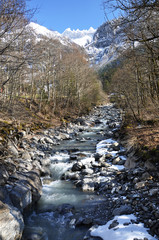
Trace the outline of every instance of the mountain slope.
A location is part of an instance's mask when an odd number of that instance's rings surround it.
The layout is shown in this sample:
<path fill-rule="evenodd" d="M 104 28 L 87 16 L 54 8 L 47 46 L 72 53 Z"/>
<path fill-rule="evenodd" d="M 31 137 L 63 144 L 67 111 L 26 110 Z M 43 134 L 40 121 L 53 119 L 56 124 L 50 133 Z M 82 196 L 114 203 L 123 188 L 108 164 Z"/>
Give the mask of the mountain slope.
<path fill-rule="evenodd" d="M 89 57 L 91 64 L 95 64 L 100 67 L 101 66 L 109 63 L 118 57 L 120 53 L 120 51 L 126 48 L 124 36 L 121 27 L 119 27 L 120 22 L 120 18 L 116 20 L 112 20 L 111 22 L 106 22 L 100 26 L 97 30 L 91 27 L 87 30 L 72 30 L 69 28 L 64 31 L 62 35 L 70 39 L 70 40 L 83 47 L 87 53 Z"/>
<path fill-rule="evenodd" d="M 98 28 L 93 37 L 93 39 L 91 43 L 85 46 L 85 48 L 89 56 L 92 63 L 99 64 L 99 66 L 106 64 L 112 61 L 117 58 L 120 53 L 120 51 L 126 48 L 125 41 L 124 42 L 125 39 L 122 30 L 119 26 L 120 19 L 116 20 L 112 20 L 111 22 L 107 22 L 103 24 Z"/>
<path fill-rule="evenodd" d="M 37 41 L 39 41 L 43 38 L 46 37 L 50 39 L 54 39 L 60 41 L 61 44 L 66 45 L 71 45 L 72 43 L 72 41 L 70 39 L 63 36 L 59 33 L 60 32 L 50 30 L 45 27 L 33 22 L 30 22 L 27 27 L 31 32 L 33 34 Z"/>
<path fill-rule="evenodd" d="M 110 21 L 112 22 L 107 22 L 101 25 L 97 30 L 91 27 L 87 30 L 72 30 L 68 28 L 61 34 L 56 31 L 52 31 L 38 24 L 31 22 L 28 26 L 32 33 L 38 42 L 44 37 L 58 40 L 63 45 L 71 46 L 73 44 L 79 45 L 79 46 L 84 48 L 89 57 L 91 64 L 95 64 L 100 67 L 105 64 L 109 63 L 118 57 L 120 51 L 127 47 L 124 42 L 124 38 L 121 27 L 119 25 L 120 19 L 115 20 Z"/>

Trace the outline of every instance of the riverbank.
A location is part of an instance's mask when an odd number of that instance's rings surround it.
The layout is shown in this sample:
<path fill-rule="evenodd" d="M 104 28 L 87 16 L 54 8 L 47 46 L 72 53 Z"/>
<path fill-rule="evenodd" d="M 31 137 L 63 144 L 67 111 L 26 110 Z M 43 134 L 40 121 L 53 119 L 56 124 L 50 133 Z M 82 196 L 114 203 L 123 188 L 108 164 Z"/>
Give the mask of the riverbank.
<path fill-rule="evenodd" d="M 51 156 L 56 153 L 56 149 L 68 151 L 69 155 L 69 160 L 73 164 L 71 169 L 63 173 L 62 178 L 72 181 L 75 186 L 80 189 L 87 192 L 92 192 L 106 199 L 106 203 L 101 202 L 96 210 L 93 208 L 88 211 L 83 211 L 82 215 L 76 212 L 69 218 L 71 226 L 75 228 L 82 226 L 105 225 L 113 216 L 117 215 L 134 213 L 137 217 L 136 223 L 141 221 L 151 232 L 151 234 L 158 236 L 158 205 L 157 201 L 158 195 L 158 170 L 157 165 L 151 164 L 145 164 L 134 157 L 132 146 L 124 150 L 122 141 L 118 142 L 121 119 L 120 111 L 116 110 L 111 104 L 106 107 L 101 107 L 97 108 L 88 116 L 76 119 L 73 123 L 65 123 L 65 126 L 54 128 L 50 128 L 35 133 L 24 131 L 13 132 L 9 137 L 7 143 L 8 152 L 1 163 L 1 207 L 1 223 L 0 234 L 2 239 L 17 239 L 21 238 L 24 227 L 23 214 L 33 207 L 34 203 L 38 201 L 42 192 L 42 185 L 40 177 L 50 176 Z M 84 149 L 91 146 L 91 152 L 95 150 L 95 154 L 88 160 L 87 156 L 82 155 L 79 150 L 71 147 L 67 149 L 67 141 L 75 140 L 76 146 L 80 143 Z M 98 138 L 92 144 L 92 136 L 88 136 L 87 128 L 96 128 Z M 69 210 L 64 206 L 57 211 L 66 212 Z M 86 135 L 81 139 L 81 134 L 86 131 Z M 69 207 L 71 213 L 73 208 Z M 27 240 L 26 236 L 22 238 Z M 112 164 L 116 167 L 112 168 Z M 131 164 L 132 169 L 129 168 Z"/>

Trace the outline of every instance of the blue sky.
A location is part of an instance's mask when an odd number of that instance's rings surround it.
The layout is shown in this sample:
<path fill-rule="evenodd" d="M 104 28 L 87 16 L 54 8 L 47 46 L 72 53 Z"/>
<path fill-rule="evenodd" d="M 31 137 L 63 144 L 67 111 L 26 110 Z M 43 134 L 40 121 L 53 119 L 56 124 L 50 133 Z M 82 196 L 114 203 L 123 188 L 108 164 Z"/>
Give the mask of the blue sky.
<path fill-rule="evenodd" d="M 31 8 L 38 8 L 32 20 L 33 20 L 37 23 L 48 28 L 49 29 L 57 31 L 61 33 L 67 28 L 84 30 L 82 29 L 88 29 L 91 27 L 96 28 L 100 26 L 101 24 L 105 22 L 105 16 L 102 3 L 103 3 L 103 0 L 29 0 L 27 3 L 30 9 Z"/>

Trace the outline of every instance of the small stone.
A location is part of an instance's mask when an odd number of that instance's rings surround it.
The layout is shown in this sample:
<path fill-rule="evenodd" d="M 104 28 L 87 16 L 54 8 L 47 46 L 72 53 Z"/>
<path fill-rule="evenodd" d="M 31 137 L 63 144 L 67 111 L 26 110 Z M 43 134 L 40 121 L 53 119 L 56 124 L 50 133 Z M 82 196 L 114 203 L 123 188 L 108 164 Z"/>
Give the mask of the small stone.
<path fill-rule="evenodd" d="M 139 189 L 145 187 L 146 185 L 146 181 L 142 181 L 135 184 L 135 189 Z"/>
<path fill-rule="evenodd" d="M 98 161 L 100 159 L 101 155 L 102 154 L 96 153 L 94 155 L 95 161 Z"/>
<path fill-rule="evenodd" d="M 118 157 L 113 160 L 113 164 L 115 164 L 115 165 L 119 163 L 120 162 L 120 158 Z"/>
<path fill-rule="evenodd" d="M 74 226 L 76 222 L 76 219 L 72 219 L 69 224 L 70 226 Z"/>
<path fill-rule="evenodd" d="M 157 194 L 159 190 L 158 188 L 152 188 L 154 189 L 150 189 L 149 192 L 150 196 L 153 196 Z"/>
<path fill-rule="evenodd" d="M 77 156 L 75 155 L 70 155 L 70 160 L 76 160 L 77 158 Z"/>
<path fill-rule="evenodd" d="M 22 159 L 26 160 L 31 161 L 31 157 L 28 151 L 24 151 L 22 154 Z"/>
<path fill-rule="evenodd" d="M 92 175 L 94 173 L 93 169 L 89 168 L 85 168 L 87 169 L 82 170 L 82 174 L 85 175 Z"/>
<path fill-rule="evenodd" d="M 51 138 L 47 137 L 44 137 L 44 141 L 49 144 L 54 144 L 54 142 Z"/>
<path fill-rule="evenodd" d="M 145 181 L 146 180 L 151 180 L 152 178 L 152 176 L 147 172 L 146 172 L 142 174 L 141 179 Z"/>
<path fill-rule="evenodd" d="M 94 192 L 94 187 L 95 189 L 94 184 L 95 183 L 88 183 L 86 184 L 85 182 L 82 186 L 82 190 L 85 192 Z"/>
<path fill-rule="evenodd" d="M 111 153 L 107 153 L 106 155 L 105 153 L 105 159 L 111 159 L 112 157 Z"/>
<path fill-rule="evenodd" d="M 120 150 L 120 146 L 118 142 L 113 143 L 110 147 L 111 148 L 115 151 L 119 151 Z"/>
<path fill-rule="evenodd" d="M 79 171 L 82 169 L 83 165 L 81 162 L 78 162 L 73 165 L 71 170 L 74 172 Z"/>
<path fill-rule="evenodd" d="M 119 222 L 116 220 L 114 220 L 109 226 L 108 228 L 110 229 L 114 228 L 119 225 Z"/>
<path fill-rule="evenodd" d="M 130 225 L 130 222 L 127 222 L 123 223 L 124 226 L 126 226 Z"/>
<path fill-rule="evenodd" d="M 18 150 L 15 144 L 13 144 L 10 140 L 8 143 L 8 152 L 13 155 L 16 156 L 18 156 L 19 152 L 18 154 Z"/>

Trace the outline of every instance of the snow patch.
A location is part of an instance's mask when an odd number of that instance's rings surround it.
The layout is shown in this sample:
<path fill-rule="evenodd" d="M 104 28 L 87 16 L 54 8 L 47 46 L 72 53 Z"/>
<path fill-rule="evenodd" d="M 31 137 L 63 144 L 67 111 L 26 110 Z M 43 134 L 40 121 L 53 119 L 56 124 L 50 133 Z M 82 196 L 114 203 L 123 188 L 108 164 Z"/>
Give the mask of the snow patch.
<path fill-rule="evenodd" d="M 136 221 L 136 217 L 132 214 L 131 215 L 127 215 L 117 216 L 112 220 L 107 223 L 106 225 L 100 226 L 99 227 L 92 230 L 90 234 L 94 237 L 99 237 L 103 239 L 103 240 L 107 240 L 111 239 L 116 240 L 132 240 L 135 238 L 143 239 L 144 238 L 148 238 L 148 240 L 152 240 L 157 239 L 153 237 L 147 232 L 148 228 L 147 230 L 142 223 L 138 223 L 138 224 L 132 222 Z M 117 226 L 110 229 L 110 224 L 115 221 L 119 222 Z"/>

